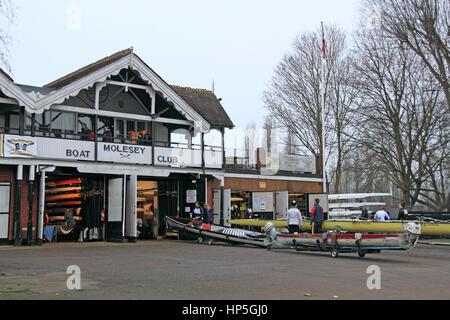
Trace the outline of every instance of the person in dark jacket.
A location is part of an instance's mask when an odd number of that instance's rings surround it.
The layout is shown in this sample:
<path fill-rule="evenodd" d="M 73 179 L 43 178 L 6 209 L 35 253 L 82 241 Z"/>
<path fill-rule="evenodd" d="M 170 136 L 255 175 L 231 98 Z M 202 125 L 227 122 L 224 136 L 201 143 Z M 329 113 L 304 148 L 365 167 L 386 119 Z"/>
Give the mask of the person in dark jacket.
<path fill-rule="evenodd" d="M 106 142 L 113 142 L 113 136 L 108 126 L 106 124 L 103 128 L 104 130 L 103 137 L 103 141 Z"/>
<path fill-rule="evenodd" d="M 367 220 L 369 218 L 368 215 L 368 210 L 361 205 L 359 208 L 361 211 L 361 219 L 363 219 Z"/>
<path fill-rule="evenodd" d="M 314 206 L 311 211 L 311 220 L 314 226 L 313 230 L 313 234 L 320 233 L 322 232 L 323 216 L 323 209 L 319 204 L 320 200 L 316 197 Z"/>
<path fill-rule="evenodd" d="M 403 220 L 408 213 L 408 212 L 405 208 L 405 202 L 402 202 L 399 206 L 399 211 L 398 218 L 396 219 L 400 220 Z"/>
<path fill-rule="evenodd" d="M 204 205 L 204 219 L 205 223 L 210 224 L 213 222 L 213 212 L 212 210 L 206 202 Z"/>
<path fill-rule="evenodd" d="M 81 140 L 85 140 L 90 141 L 88 140 L 93 140 L 93 138 L 92 131 L 87 127 L 86 123 L 81 123 L 81 129 L 80 138 Z"/>

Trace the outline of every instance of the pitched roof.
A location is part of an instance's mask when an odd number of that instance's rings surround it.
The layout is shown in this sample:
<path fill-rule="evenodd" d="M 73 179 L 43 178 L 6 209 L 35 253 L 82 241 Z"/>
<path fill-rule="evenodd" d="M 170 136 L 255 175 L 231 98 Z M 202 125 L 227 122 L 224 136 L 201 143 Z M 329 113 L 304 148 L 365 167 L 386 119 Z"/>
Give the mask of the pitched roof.
<path fill-rule="evenodd" d="M 59 89 L 69 84 L 90 74 L 118 60 L 128 55 L 133 53 L 133 49 L 129 48 L 118 52 L 110 56 L 104 58 L 98 61 L 88 65 L 75 71 L 56 80 L 44 86 L 46 88 L 50 88 Z"/>
<path fill-rule="evenodd" d="M 172 89 L 173 89 L 190 105 L 204 118 L 210 123 L 212 127 L 216 128 L 220 128 L 224 127 L 228 128 L 232 128 L 235 126 L 222 106 L 214 93 L 210 91 L 203 89 L 195 89 L 187 87 L 182 87 L 171 85 Z"/>
<path fill-rule="evenodd" d="M 177 94 L 214 128 L 223 128 L 221 127 L 233 128 L 234 125 L 223 108 L 216 96 L 210 91 L 202 89 L 194 89 L 169 85 Z M 137 55 L 133 53 L 133 49 L 129 48 L 118 52 L 77 70 L 50 83 L 44 86 L 44 88 L 51 89 L 59 89 L 92 73 L 128 55 L 133 54 L 150 69 L 165 83 L 169 86 L 166 82 L 141 59 Z"/>
<path fill-rule="evenodd" d="M 15 84 L 19 87 L 25 92 L 28 93 L 35 92 L 39 93 L 43 95 L 47 95 L 56 90 L 57 89 L 41 87 L 27 85 L 19 84 Z"/>

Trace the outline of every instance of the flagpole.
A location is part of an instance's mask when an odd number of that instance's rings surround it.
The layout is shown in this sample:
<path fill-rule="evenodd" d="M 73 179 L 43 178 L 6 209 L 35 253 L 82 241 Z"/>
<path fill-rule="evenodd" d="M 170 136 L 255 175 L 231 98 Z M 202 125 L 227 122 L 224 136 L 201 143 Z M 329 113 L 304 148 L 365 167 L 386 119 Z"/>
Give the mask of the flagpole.
<path fill-rule="evenodd" d="M 322 159 L 323 189 L 323 193 L 327 193 L 326 177 L 325 154 L 325 89 L 324 74 L 325 68 L 324 70 L 326 59 L 325 48 L 325 35 L 324 31 L 323 22 L 321 22 L 322 38 L 322 48 L 321 71 L 321 105 L 322 109 L 321 111 L 322 133 Z"/>

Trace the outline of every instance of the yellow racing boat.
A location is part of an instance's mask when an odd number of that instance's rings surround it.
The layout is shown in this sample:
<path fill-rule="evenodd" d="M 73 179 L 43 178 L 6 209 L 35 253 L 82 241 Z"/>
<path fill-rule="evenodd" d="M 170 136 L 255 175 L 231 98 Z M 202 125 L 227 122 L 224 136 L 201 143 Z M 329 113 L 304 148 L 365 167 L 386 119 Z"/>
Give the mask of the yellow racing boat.
<path fill-rule="evenodd" d="M 344 230 L 344 231 L 361 233 L 365 232 L 370 233 L 403 233 L 406 227 L 409 222 L 419 222 L 410 220 L 400 221 L 392 221 L 378 222 L 370 220 L 324 220 L 322 228 L 323 231 Z M 427 235 L 450 236 L 450 223 L 442 222 L 420 222 L 422 235 Z M 279 228 L 283 227 L 287 228 L 287 224 L 286 220 L 264 220 L 242 219 L 228 220 L 227 222 L 234 226 L 244 226 L 263 227 L 266 223 L 270 222 Z M 301 230 L 303 231 L 307 231 L 311 229 L 311 225 L 309 221 L 304 221 Z"/>

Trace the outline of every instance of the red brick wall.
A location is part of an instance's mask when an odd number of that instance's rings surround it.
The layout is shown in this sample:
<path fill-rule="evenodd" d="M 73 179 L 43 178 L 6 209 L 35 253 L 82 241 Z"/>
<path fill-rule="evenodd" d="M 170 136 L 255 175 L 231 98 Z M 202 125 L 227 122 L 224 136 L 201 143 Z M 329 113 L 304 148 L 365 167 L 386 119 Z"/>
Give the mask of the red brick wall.
<path fill-rule="evenodd" d="M 239 190 L 254 191 L 288 191 L 292 192 L 313 193 L 322 193 L 322 184 L 318 182 L 305 182 L 285 180 L 256 179 L 241 178 L 225 178 L 225 189 Z M 265 188 L 260 188 L 260 182 L 264 182 L 266 186 Z M 220 188 L 220 180 L 219 182 L 218 188 Z M 213 186 L 216 188 L 216 185 Z"/>
<path fill-rule="evenodd" d="M 21 235 L 22 239 L 27 239 L 27 230 L 23 231 L 22 228 L 27 228 L 28 221 L 29 207 L 29 201 L 28 197 L 29 187 L 29 167 L 24 167 L 24 171 L 22 185 L 21 200 L 20 221 Z M 38 192 L 39 180 L 36 180 L 36 175 L 33 188 L 33 203 L 32 222 L 32 226 L 34 229 L 32 233 L 32 240 L 35 240 L 37 227 L 36 225 L 37 215 L 37 210 L 39 194 Z"/>
<path fill-rule="evenodd" d="M 214 182 L 216 179 L 212 180 L 208 180 L 207 185 L 207 201 L 208 205 L 212 208 L 213 206 L 213 188 Z M 220 188 L 220 184 L 219 182 L 219 186 Z"/>
<path fill-rule="evenodd" d="M 281 180 L 258 179 L 240 178 L 225 178 L 224 188 L 233 190 L 256 191 L 256 192 L 267 191 L 284 191 L 304 193 L 322 193 L 322 184 L 318 182 L 305 182 Z M 220 179 L 215 179 L 208 181 L 208 202 L 211 207 L 213 197 L 213 189 L 220 189 Z M 265 182 L 267 188 L 260 188 L 260 182 Z"/>
<path fill-rule="evenodd" d="M 284 180 L 255 179 L 248 178 L 225 178 L 224 185 L 224 189 L 239 190 L 257 192 L 285 191 L 303 193 L 322 193 L 322 183 L 318 182 L 304 182 Z M 208 202 L 210 206 L 213 201 L 213 189 L 220 189 L 220 179 L 215 179 L 208 182 Z M 264 182 L 266 187 L 264 188 L 260 188 L 260 182 Z M 274 206 L 276 206 L 276 202 L 274 198 Z"/>

